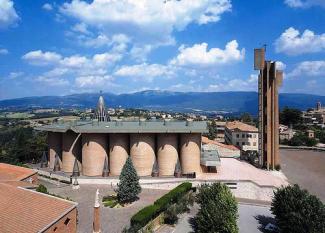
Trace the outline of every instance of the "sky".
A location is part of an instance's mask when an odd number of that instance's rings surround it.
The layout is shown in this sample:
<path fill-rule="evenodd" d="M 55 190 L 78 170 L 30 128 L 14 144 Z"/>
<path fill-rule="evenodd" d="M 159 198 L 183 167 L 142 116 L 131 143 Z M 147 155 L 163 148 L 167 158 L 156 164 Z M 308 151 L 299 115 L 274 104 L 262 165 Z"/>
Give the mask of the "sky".
<path fill-rule="evenodd" d="M 288 93 L 304 93 L 325 95 L 325 0 L 156 0 L 59 0 L 55 1 L 31 0 L 0 0 L 0 99 L 6 99 L 33 96 L 66 95 L 87 92 L 95 92 L 128 93 L 146 90 L 191 91 L 213 92 L 224 91 L 257 91 L 257 72 L 253 68 L 253 49 L 266 45 L 266 59 L 277 61 L 277 69 L 284 71 L 284 81 L 280 91 Z"/>

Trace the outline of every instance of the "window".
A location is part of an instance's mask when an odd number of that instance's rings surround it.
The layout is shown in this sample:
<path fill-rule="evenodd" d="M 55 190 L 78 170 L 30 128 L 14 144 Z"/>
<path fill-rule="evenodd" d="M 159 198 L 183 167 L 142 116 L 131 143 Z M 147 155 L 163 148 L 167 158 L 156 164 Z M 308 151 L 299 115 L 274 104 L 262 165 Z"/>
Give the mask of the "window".
<path fill-rule="evenodd" d="M 250 142 L 247 142 L 247 145 L 250 146 L 251 145 Z"/>
<path fill-rule="evenodd" d="M 239 146 L 239 142 L 237 142 L 236 145 Z"/>
<path fill-rule="evenodd" d="M 242 134 L 242 138 L 245 138 L 245 134 Z"/>
<path fill-rule="evenodd" d="M 256 142 L 253 142 L 253 146 L 256 146 Z"/>
<path fill-rule="evenodd" d="M 70 221 L 70 218 L 67 218 L 64 223 L 66 225 L 68 225 Z"/>
<path fill-rule="evenodd" d="M 239 134 L 237 134 L 236 137 L 239 138 Z"/>
<path fill-rule="evenodd" d="M 242 142 L 242 145 L 245 145 L 245 142 Z"/>
<path fill-rule="evenodd" d="M 253 134 L 253 138 L 256 138 L 256 134 Z"/>

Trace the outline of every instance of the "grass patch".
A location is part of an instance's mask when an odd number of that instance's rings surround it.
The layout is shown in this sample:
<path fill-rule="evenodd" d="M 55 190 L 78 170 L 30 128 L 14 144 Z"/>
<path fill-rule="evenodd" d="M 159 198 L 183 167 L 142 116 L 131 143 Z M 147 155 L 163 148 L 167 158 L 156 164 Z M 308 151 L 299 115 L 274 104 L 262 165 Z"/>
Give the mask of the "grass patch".
<path fill-rule="evenodd" d="M 118 208 L 122 207 L 118 202 L 116 195 L 107 195 L 109 196 L 104 196 L 102 200 L 104 206 L 107 207 L 114 208 Z"/>

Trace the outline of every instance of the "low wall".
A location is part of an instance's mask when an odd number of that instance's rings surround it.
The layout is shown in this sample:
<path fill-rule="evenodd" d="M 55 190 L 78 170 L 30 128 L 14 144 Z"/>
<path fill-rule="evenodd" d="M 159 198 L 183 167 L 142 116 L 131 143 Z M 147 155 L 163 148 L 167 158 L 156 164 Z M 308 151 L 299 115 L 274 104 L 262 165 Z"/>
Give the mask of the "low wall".
<path fill-rule="evenodd" d="M 139 181 L 142 188 L 145 189 L 153 189 L 170 190 L 174 188 L 180 184 L 187 181 L 192 183 L 193 187 L 197 187 L 201 185 L 201 184 L 219 182 L 227 184 L 236 198 L 251 199 L 256 200 L 267 201 L 271 201 L 273 196 L 273 191 L 278 187 L 265 185 L 260 185 L 250 180 L 216 180 L 218 179 L 210 180 L 195 179 L 181 178 L 144 178 Z M 78 177 L 78 183 L 81 185 L 93 184 L 94 185 L 109 185 L 113 187 L 116 187 L 120 180 L 116 177 L 114 178 L 104 177 L 106 178 Z M 70 177 L 39 170 L 35 170 L 41 175 L 59 180 L 70 181 Z"/>
<path fill-rule="evenodd" d="M 280 149 L 289 149 L 304 150 L 311 150 L 325 152 L 325 148 L 321 147 L 315 147 L 299 146 L 294 146 L 280 145 Z"/>

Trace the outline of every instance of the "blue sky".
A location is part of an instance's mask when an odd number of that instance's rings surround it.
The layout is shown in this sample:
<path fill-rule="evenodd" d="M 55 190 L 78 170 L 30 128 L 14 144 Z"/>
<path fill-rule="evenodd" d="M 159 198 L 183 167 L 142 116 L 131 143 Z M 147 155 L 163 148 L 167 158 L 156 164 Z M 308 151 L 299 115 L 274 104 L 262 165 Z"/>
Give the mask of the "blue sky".
<path fill-rule="evenodd" d="M 277 68 L 284 70 L 285 79 L 280 92 L 307 93 L 325 95 L 325 0 L 261 0 L 257 1 L 229 0 L 108 0 L 66 0 L 54 1 L 0 0 L 0 99 L 42 95 L 64 95 L 85 92 L 100 92 L 126 93 L 145 90 L 196 91 L 257 91 L 257 72 L 253 70 L 253 49 L 267 43 L 267 59 L 279 61 Z"/>

